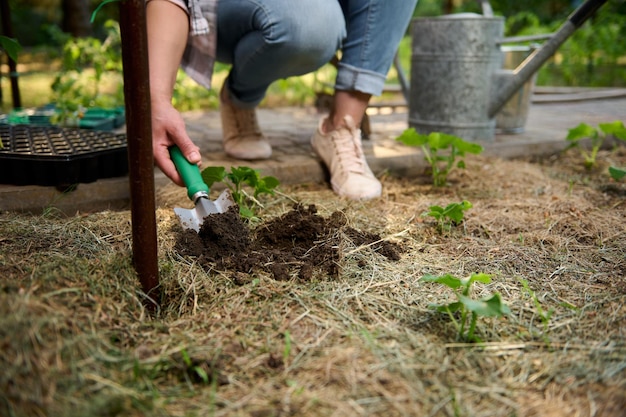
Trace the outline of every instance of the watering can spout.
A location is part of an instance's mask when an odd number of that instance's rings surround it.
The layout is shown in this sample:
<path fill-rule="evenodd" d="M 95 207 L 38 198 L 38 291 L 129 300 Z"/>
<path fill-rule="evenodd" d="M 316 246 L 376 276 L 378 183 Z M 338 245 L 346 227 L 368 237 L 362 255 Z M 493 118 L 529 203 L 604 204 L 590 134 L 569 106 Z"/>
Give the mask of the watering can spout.
<path fill-rule="evenodd" d="M 526 81 L 530 79 L 539 69 L 558 49 L 567 39 L 577 29 L 604 4 L 607 0 L 591 0 L 586 2 L 570 15 L 568 19 L 549 39 L 541 48 L 536 50 L 514 70 L 497 70 L 493 75 L 491 94 L 491 98 L 488 111 L 489 117 L 493 118 Z"/>

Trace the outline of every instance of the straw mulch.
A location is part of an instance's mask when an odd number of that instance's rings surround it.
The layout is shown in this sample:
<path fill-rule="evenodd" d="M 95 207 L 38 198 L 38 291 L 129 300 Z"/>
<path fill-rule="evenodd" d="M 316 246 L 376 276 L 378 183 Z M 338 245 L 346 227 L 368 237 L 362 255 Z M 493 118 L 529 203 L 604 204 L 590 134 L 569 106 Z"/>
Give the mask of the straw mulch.
<path fill-rule="evenodd" d="M 622 416 L 626 406 L 626 184 L 609 179 L 607 165 L 626 166 L 626 150 L 622 148 L 601 153 L 599 167 L 588 172 L 574 151 L 537 161 L 507 161 L 485 157 L 467 157 L 467 169 L 453 173 L 449 187 L 432 188 L 427 177 L 397 179 L 383 176 L 385 195 L 379 200 L 360 203 L 338 199 L 324 184 L 282 188 L 281 194 L 264 200 L 259 224 L 249 225 L 251 241 L 263 241 L 251 253 L 273 249 L 273 257 L 259 257 L 263 263 L 242 268 L 237 252 L 216 259 L 211 253 L 186 251 L 184 234 L 170 208 L 188 205 L 182 191 L 172 186 L 158 192 L 159 263 L 162 292 L 161 308 L 153 317 L 146 308 L 131 261 L 130 212 L 81 213 L 69 218 L 48 210 L 44 215 L 0 214 L 0 416 L 410 416 Z M 453 301 L 451 289 L 419 280 L 425 274 L 464 276 L 479 272 L 490 274 L 492 283 L 474 285 L 473 298 L 499 292 L 512 311 L 508 317 L 478 319 L 477 334 L 484 343 L 461 341 L 450 319 L 429 306 Z M 333 269 L 323 262 L 311 262 L 303 279 L 302 270 L 309 252 L 295 240 L 293 246 L 276 246 L 261 230 L 289 218 L 296 202 L 306 220 L 334 227 L 306 244 L 332 261 Z M 431 205 L 443 205 L 464 200 L 473 204 L 462 223 L 440 233 L 431 218 L 421 216 Z M 383 241 L 398 249 L 398 257 L 382 254 Z"/>

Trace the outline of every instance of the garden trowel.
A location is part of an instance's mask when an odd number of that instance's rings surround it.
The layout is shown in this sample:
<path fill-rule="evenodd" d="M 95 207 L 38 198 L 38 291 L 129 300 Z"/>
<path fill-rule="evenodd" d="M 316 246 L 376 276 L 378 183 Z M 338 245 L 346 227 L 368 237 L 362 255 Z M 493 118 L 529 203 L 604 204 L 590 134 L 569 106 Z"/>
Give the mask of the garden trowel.
<path fill-rule="evenodd" d="M 209 188 L 203 180 L 198 166 L 187 161 L 187 160 L 177 146 L 169 147 L 170 156 L 183 180 L 187 189 L 188 196 L 195 204 L 195 209 L 174 208 L 174 212 L 178 217 L 182 227 L 186 229 L 192 229 L 198 232 L 206 216 L 210 214 L 227 212 L 228 208 L 235 204 L 229 190 L 224 190 L 215 201 L 209 200 Z"/>

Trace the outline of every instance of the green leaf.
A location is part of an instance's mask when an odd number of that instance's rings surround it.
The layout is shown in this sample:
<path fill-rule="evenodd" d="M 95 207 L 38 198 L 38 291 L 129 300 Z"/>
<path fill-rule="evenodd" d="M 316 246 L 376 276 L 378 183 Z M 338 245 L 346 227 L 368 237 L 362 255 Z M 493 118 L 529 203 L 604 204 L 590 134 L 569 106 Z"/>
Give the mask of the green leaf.
<path fill-rule="evenodd" d="M 462 309 L 463 305 L 461 302 L 451 302 L 453 303 L 446 304 L 436 305 L 438 304 L 433 304 L 429 305 L 430 308 L 435 309 L 439 312 L 446 313 L 453 313 L 458 311 Z"/>
<path fill-rule="evenodd" d="M 227 177 L 235 184 L 247 184 L 255 189 L 260 179 L 259 171 L 246 166 L 241 166 L 239 167 L 232 167 L 231 172 Z"/>
<path fill-rule="evenodd" d="M 428 144 L 431 149 L 438 150 L 448 148 L 458 137 L 450 135 L 438 132 L 433 132 L 428 135 Z"/>
<path fill-rule="evenodd" d="M 245 218 L 248 219 L 253 219 L 255 216 L 254 212 L 250 208 L 243 205 L 240 205 L 240 215 Z"/>
<path fill-rule="evenodd" d="M 260 179 L 254 188 L 255 188 L 254 195 L 257 196 L 261 194 L 270 194 L 270 195 L 274 193 L 274 189 L 279 185 L 279 180 L 271 176 L 267 176 Z"/>
<path fill-rule="evenodd" d="M 614 180 L 620 180 L 626 176 L 626 168 L 620 168 L 612 166 L 610 167 L 609 168 L 609 173 Z"/>
<path fill-rule="evenodd" d="M 626 129 L 622 121 L 617 120 L 612 122 L 606 123 L 599 123 L 598 126 L 601 131 L 607 135 L 612 135 L 621 140 L 626 140 Z"/>
<path fill-rule="evenodd" d="M 181 351 L 181 355 L 184 362 L 187 367 L 189 367 L 192 365 L 192 361 L 186 349 L 182 349 Z"/>
<path fill-rule="evenodd" d="M 483 147 L 476 143 L 468 142 L 458 137 L 453 141 L 453 145 L 461 152 L 466 152 L 474 154 L 479 154 L 483 151 Z"/>
<path fill-rule="evenodd" d="M 466 285 L 469 286 L 473 283 L 475 282 L 479 282 L 484 284 L 488 284 L 491 283 L 491 276 L 487 274 L 483 273 L 474 273 L 469 276 L 466 280 Z"/>
<path fill-rule="evenodd" d="M 453 222 L 458 223 L 462 221 L 464 217 L 464 211 L 472 207 L 471 203 L 467 201 L 464 201 L 460 203 L 452 203 L 445 207 L 443 214 L 452 220 Z"/>
<path fill-rule="evenodd" d="M 22 48 L 20 44 L 18 43 L 16 39 L 11 38 L 4 36 L 0 36 L 0 47 L 5 50 L 8 55 L 13 61 L 17 61 L 18 53 Z"/>
<path fill-rule="evenodd" d="M 478 300 L 475 300 L 463 295 L 459 295 L 459 299 L 466 309 L 475 313 L 478 315 L 486 317 L 499 317 L 510 313 L 510 308 L 502 302 L 500 295 L 497 293 L 488 298 L 482 298 Z"/>
<path fill-rule="evenodd" d="M 201 171 L 201 175 L 204 182 L 210 187 L 215 183 L 219 182 L 223 182 L 226 177 L 226 168 L 219 166 L 215 166 L 211 167 L 208 167 Z"/>
<path fill-rule="evenodd" d="M 396 140 L 408 146 L 418 147 L 425 145 L 428 141 L 428 136 L 417 133 L 414 128 L 407 128 L 398 138 L 397 136 Z"/>
<path fill-rule="evenodd" d="M 569 130 L 567 135 L 566 140 L 573 142 L 577 142 L 582 139 L 589 138 L 594 138 L 598 136 L 597 130 L 591 126 L 585 123 L 581 123 L 576 127 Z"/>
<path fill-rule="evenodd" d="M 429 207 L 429 211 L 423 213 L 422 215 L 425 216 L 430 216 L 434 218 L 439 220 L 443 217 L 444 209 L 443 207 L 436 205 L 434 205 Z"/>
<path fill-rule="evenodd" d="M 421 281 L 428 282 L 432 282 L 442 284 L 448 286 L 449 288 L 456 289 L 464 285 L 463 284 L 462 280 L 450 274 L 447 274 L 439 276 L 429 275 L 425 275 L 420 278 Z"/>
<path fill-rule="evenodd" d="M 200 367 L 198 366 L 194 367 L 193 366 L 193 370 L 202 381 L 203 383 L 208 384 L 209 382 L 209 377 L 206 371 Z"/>
<path fill-rule="evenodd" d="M 272 176 L 266 176 L 262 178 L 262 179 L 266 188 L 274 190 L 280 183 L 280 181 L 276 178 Z"/>

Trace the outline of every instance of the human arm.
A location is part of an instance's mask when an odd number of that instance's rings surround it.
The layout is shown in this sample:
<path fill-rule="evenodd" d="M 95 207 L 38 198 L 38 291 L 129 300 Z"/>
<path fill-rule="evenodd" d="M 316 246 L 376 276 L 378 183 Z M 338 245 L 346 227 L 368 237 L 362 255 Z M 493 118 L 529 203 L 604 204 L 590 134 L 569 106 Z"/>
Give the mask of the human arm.
<path fill-rule="evenodd" d="M 189 28 L 189 20 L 185 11 L 175 4 L 161 0 L 153 0 L 148 2 L 146 11 L 147 15 L 148 49 L 149 57 L 153 152 L 156 165 L 174 182 L 179 185 L 184 186 L 183 181 L 170 158 L 168 148 L 174 145 L 178 146 L 189 162 L 196 164 L 201 160 L 199 149 L 191 140 L 186 132 L 184 120 L 180 114 L 172 105 L 172 96 L 180 63 L 186 44 Z"/>

